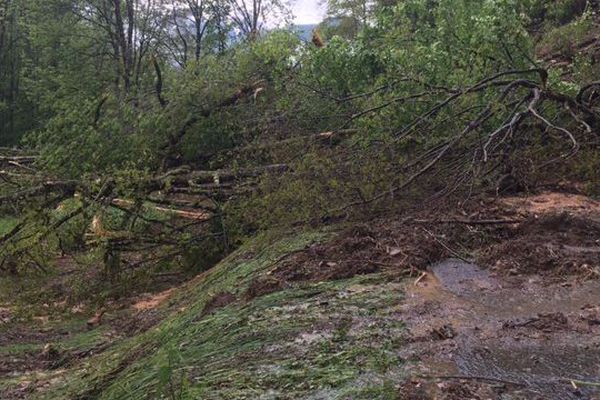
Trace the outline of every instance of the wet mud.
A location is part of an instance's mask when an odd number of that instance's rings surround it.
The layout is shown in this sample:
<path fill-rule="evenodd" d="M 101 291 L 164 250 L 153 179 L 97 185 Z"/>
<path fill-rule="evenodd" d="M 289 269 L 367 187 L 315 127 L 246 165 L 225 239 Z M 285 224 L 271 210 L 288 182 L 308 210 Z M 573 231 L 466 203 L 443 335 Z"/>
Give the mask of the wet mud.
<path fill-rule="evenodd" d="M 428 396 L 433 399 L 475 398 L 568 400 L 573 399 L 600 399 L 600 387 L 589 384 L 600 382 L 600 281 L 577 281 L 547 284 L 538 276 L 497 277 L 473 264 L 459 260 L 449 259 L 432 266 L 424 280 L 407 285 L 408 299 L 401 312 L 410 332 L 410 344 L 404 354 L 415 381 L 423 381 L 429 385 Z M 448 384 L 448 380 L 462 382 L 470 387 L 468 394 L 452 397 Z"/>

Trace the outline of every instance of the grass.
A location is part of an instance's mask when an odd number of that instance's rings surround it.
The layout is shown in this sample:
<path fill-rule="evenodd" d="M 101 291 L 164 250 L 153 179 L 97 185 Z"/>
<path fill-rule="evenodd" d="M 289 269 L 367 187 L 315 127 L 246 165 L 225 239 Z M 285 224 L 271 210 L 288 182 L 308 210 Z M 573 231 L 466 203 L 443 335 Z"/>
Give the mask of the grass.
<path fill-rule="evenodd" d="M 403 364 L 396 351 L 403 341 L 404 328 L 394 311 L 402 299 L 400 284 L 388 282 L 384 276 L 375 274 L 338 281 L 296 284 L 287 289 L 247 301 L 242 298 L 251 282 L 258 276 L 266 274 L 283 255 L 324 239 L 327 235 L 314 233 L 281 239 L 273 243 L 247 246 L 230 256 L 209 272 L 189 283 L 174 295 L 167 306 L 175 312 L 156 327 L 138 336 L 118 341 L 105 352 L 80 361 L 69 370 L 56 372 L 44 378 L 50 383 L 48 388 L 34 394 L 31 398 L 54 399 L 96 398 L 101 399 L 196 399 L 253 399 L 262 397 L 283 399 L 310 398 L 391 398 L 396 390 L 391 382 L 398 382 L 403 370 Z M 235 294 L 236 301 L 205 315 L 204 308 L 215 295 L 225 291 Z M 100 337 L 90 333 L 63 345 L 88 346 Z"/>
<path fill-rule="evenodd" d="M 10 231 L 11 229 L 15 227 L 19 220 L 18 218 L 11 216 L 4 216 L 0 217 L 0 236 L 4 235 Z"/>

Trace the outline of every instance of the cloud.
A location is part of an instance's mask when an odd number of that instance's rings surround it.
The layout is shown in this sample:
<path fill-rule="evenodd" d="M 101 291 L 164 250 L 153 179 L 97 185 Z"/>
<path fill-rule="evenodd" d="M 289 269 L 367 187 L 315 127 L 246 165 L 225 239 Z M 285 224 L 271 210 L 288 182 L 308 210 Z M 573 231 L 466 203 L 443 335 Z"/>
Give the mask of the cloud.
<path fill-rule="evenodd" d="M 294 17 L 294 24 L 314 24 L 318 23 L 322 21 L 325 15 L 326 9 L 326 4 L 321 0 L 295 0 L 292 5 L 292 10 Z"/>

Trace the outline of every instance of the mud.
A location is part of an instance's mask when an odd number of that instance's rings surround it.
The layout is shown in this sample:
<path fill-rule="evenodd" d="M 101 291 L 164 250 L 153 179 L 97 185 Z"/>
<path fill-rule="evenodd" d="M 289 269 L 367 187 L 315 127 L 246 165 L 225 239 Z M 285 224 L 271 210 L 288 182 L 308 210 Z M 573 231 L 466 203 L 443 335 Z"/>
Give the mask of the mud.
<path fill-rule="evenodd" d="M 143 298 L 135 303 L 132 307 L 137 311 L 144 311 L 156 309 L 159 305 L 168 299 L 174 292 L 175 288 L 171 288 L 159 293 L 154 295 L 150 294 L 147 295 Z"/>
<path fill-rule="evenodd" d="M 560 279 L 575 275 L 590 279 L 600 279 L 600 202 L 578 194 L 548 192 L 529 196 L 492 199 L 488 198 L 474 199 L 460 209 L 428 209 L 415 212 L 408 217 L 394 216 L 379 219 L 341 231 L 330 242 L 314 245 L 283 260 L 270 272 L 269 279 L 275 279 L 280 283 L 268 282 L 256 286 L 269 286 L 268 292 L 286 287 L 291 283 L 301 281 L 323 281 L 349 278 L 358 275 L 381 272 L 400 279 L 407 275 L 418 276 L 419 272 L 449 257 L 461 257 L 474 260 L 486 270 L 492 270 L 502 275 L 528 274 L 543 275 L 545 279 Z M 518 221 L 514 223 L 467 224 L 459 221 Z"/>
<path fill-rule="evenodd" d="M 236 301 L 236 296 L 229 292 L 220 292 L 212 297 L 208 302 L 202 311 L 201 316 L 207 315 Z"/>
<path fill-rule="evenodd" d="M 410 330 L 412 343 L 404 352 L 404 358 L 415 361 L 410 364 L 411 373 L 417 381 L 427 382 L 429 398 L 452 398 L 447 390 L 448 381 L 461 381 L 457 377 L 462 377 L 472 387 L 476 381 L 476 392 L 484 393 L 482 398 L 513 399 L 538 399 L 559 400 L 600 398 L 600 391 L 592 387 L 570 382 L 575 381 L 600 382 L 600 325 L 596 322 L 600 308 L 600 281 L 590 281 L 547 285 L 538 277 L 500 277 L 464 261 L 450 259 L 432 266 L 426 278 L 407 286 L 408 298 L 400 313 Z M 445 332 L 452 330 L 453 335 L 431 335 L 441 329 Z"/>

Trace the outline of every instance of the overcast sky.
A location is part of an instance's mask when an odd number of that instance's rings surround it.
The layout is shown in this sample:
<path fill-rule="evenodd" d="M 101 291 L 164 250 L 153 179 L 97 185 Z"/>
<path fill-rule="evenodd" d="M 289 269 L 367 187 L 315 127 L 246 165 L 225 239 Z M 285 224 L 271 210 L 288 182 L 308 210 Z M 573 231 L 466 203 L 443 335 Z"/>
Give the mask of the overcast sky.
<path fill-rule="evenodd" d="M 320 4 L 321 0 L 292 0 L 293 7 L 292 8 L 294 16 L 294 22 L 297 24 L 315 24 L 321 22 L 324 17 L 326 8 L 325 4 Z"/>

